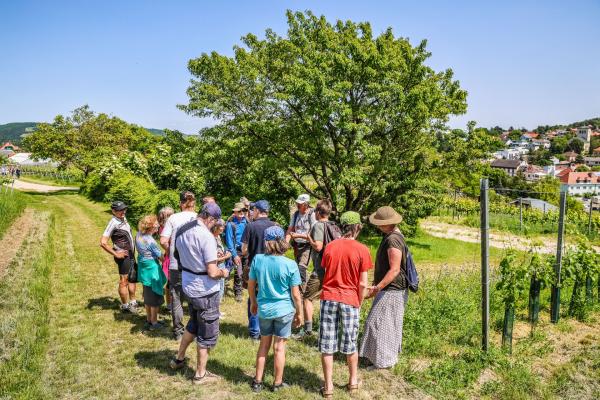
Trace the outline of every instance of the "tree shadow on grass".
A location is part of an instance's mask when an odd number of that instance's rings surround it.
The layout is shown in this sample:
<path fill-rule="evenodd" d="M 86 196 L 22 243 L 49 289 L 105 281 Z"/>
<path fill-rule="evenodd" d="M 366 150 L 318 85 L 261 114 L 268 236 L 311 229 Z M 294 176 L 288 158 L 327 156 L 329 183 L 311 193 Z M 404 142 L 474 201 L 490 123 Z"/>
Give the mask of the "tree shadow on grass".
<path fill-rule="evenodd" d="M 156 370 L 164 374 L 172 376 L 179 374 L 183 374 L 183 375 L 191 378 L 194 374 L 195 370 L 191 368 L 186 359 L 186 365 L 180 370 L 174 370 L 170 368 L 169 363 L 174 356 L 174 352 L 170 350 L 164 349 L 163 350 L 153 351 L 140 351 L 134 354 L 134 358 L 140 367 Z"/>
<path fill-rule="evenodd" d="M 284 381 L 291 385 L 296 385 L 308 392 L 318 392 L 318 390 L 322 385 L 322 377 L 308 370 L 302 365 L 292 364 L 291 366 L 288 361 L 285 366 L 284 373 Z M 271 349 L 270 353 L 267 357 L 265 371 L 265 375 L 269 374 L 274 378 L 274 356 Z M 285 351 L 289 353 L 289 348 Z"/>

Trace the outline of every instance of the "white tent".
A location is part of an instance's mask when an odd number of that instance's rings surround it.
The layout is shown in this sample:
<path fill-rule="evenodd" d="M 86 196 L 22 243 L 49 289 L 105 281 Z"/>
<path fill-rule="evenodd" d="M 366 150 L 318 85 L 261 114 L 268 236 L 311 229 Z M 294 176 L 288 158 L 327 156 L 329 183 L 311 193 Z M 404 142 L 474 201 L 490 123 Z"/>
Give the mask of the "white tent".
<path fill-rule="evenodd" d="M 22 166 L 46 166 L 57 167 L 58 163 L 54 162 L 50 159 L 39 159 L 39 160 L 31 158 L 31 153 L 17 153 L 10 157 L 9 156 L 9 161 L 14 164 Z"/>

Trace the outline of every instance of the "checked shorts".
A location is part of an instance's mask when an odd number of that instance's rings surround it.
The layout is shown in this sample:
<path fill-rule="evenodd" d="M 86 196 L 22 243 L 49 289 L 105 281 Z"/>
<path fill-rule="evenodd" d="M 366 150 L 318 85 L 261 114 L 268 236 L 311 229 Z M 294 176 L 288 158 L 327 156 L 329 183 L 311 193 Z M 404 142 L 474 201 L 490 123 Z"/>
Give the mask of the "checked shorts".
<path fill-rule="evenodd" d="M 327 354 L 332 354 L 338 352 L 345 354 L 351 354 L 357 351 L 357 341 L 359 326 L 359 308 L 339 302 L 325 300 L 321 300 L 319 339 L 319 352 Z M 339 331 L 341 325 L 341 335 Z"/>

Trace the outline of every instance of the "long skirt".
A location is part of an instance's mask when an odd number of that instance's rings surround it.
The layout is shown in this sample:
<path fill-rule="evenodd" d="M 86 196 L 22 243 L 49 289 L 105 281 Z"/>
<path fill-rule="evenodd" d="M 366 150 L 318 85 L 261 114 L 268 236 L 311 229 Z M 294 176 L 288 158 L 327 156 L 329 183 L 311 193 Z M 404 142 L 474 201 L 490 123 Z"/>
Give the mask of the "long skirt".
<path fill-rule="evenodd" d="M 408 300 L 408 290 L 388 290 L 379 292 L 376 296 L 367 318 L 359 355 L 366 358 L 377 368 L 389 368 L 394 366 L 398 360 L 398 355 L 401 351 L 402 347 L 403 321 L 405 307 Z"/>

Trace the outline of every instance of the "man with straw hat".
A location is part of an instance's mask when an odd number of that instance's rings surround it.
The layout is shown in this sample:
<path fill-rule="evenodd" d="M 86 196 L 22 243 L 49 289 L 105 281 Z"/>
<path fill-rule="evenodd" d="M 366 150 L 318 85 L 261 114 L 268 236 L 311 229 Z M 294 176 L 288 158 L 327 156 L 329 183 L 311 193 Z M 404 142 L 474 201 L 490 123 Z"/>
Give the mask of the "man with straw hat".
<path fill-rule="evenodd" d="M 385 205 L 369 216 L 370 223 L 376 226 L 384 235 L 377 251 L 373 284 L 368 290 L 367 298 L 375 297 L 373 304 L 366 321 L 363 339 L 360 351 L 360 356 L 368 359 L 372 364 L 371 368 L 378 369 L 391 368 L 397 363 L 402 344 L 403 317 L 408 296 L 406 271 L 405 240 L 397 226 L 402 220 L 402 216 L 391 207 Z"/>

